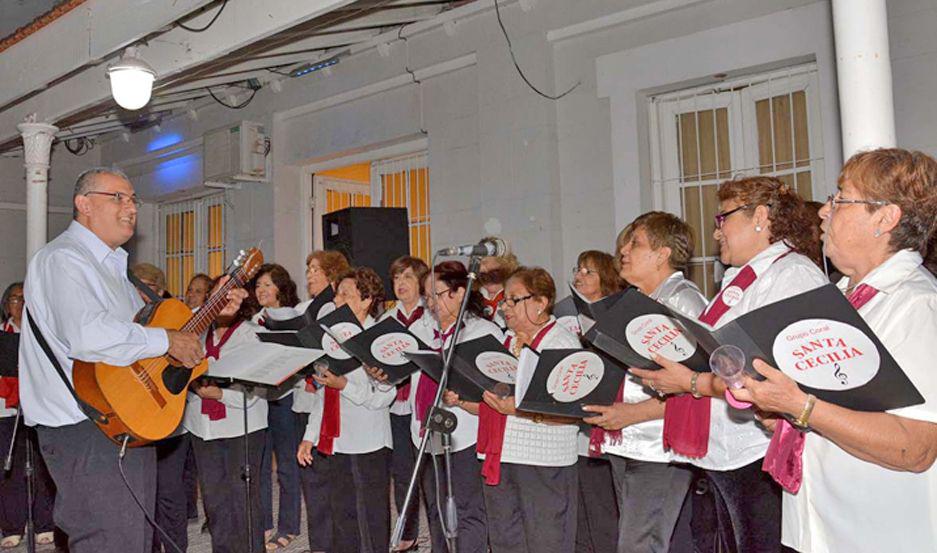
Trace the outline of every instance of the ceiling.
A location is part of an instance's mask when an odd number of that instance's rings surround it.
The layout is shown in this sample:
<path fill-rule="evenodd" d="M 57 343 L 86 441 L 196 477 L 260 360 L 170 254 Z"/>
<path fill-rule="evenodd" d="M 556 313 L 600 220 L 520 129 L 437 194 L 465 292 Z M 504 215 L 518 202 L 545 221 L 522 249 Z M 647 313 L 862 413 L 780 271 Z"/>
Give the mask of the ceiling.
<path fill-rule="evenodd" d="M 257 86 L 288 77 L 290 70 L 346 53 L 356 46 L 409 24 L 429 19 L 472 0 L 194 0 L 115 2 L 109 0 L 70 1 L 78 6 L 0 53 L 0 153 L 22 148 L 15 125 L 31 112 L 60 128 L 58 139 L 72 139 L 152 125 L 166 112 L 193 108 L 193 103 L 209 96 L 209 90 L 221 99 L 244 99 L 248 94 L 247 79 Z M 105 70 L 128 45 L 137 45 L 143 57 L 157 70 L 158 77 L 150 105 L 132 113 L 117 107 L 111 98 Z M 10 13 L 16 23 L 2 18 L 6 27 L 19 27 L 44 14 L 37 9 L 62 3 L 48 0 L 0 0 L 0 15 Z M 64 43 L 79 45 L 66 51 L 58 46 Z"/>

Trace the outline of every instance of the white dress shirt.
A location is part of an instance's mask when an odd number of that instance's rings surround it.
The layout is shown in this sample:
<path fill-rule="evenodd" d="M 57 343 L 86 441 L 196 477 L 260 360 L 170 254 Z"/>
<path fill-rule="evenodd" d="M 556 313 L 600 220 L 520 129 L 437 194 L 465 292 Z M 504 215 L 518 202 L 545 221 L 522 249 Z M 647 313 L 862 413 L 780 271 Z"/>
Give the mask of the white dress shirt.
<path fill-rule="evenodd" d="M 394 401 L 396 390 L 395 386 L 378 383 L 366 373 L 363 367 L 359 367 L 344 375 L 347 381 L 345 388 L 340 391 L 340 434 L 333 440 L 334 453 L 349 454 L 363 454 L 393 447 L 389 413 L 389 406 Z M 320 388 L 313 394 L 312 407 L 303 440 L 318 444 L 324 406 L 324 390 Z M 369 315 L 362 326 L 367 329 L 377 323 Z"/>
<path fill-rule="evenodd" d="M 394 307 L 385 312 L 379 319 L 379 322 L 389 318 L 397 319 L 397 314 L 400 313 L 405 317 L 409 317 L 418 308 L 424 306 L 421 299 L 410 313 L 406 312 L 402 302 L 397 301 Z M 395 400 L 390 409 L 390 413 L 394 415 L 410 415 L 412 411 L 407 397 L 401 400 Z M 424 307 L 424 311 L 421 317 L 407 328 L 414 333 L 413 327 L 423 328 L 433 324 L 432 316 Z M 432 342 L 427 340 L 427 336 L 417 336 L 429 346 Z M 429 319 L 425 324 L 420 324 L 423 319 Z M 430 332 L 428 338 L 432 339 L 432 333 Z"/>
<path fill-rule="evenodd" d="M 243 436 L 245 428 L 244 419 L 244 390 L 238 385 L 226 388 L 222 388 L 222 397 L 219 401 L 225 405 L 226 414 L 224 418 L 212 421 L 207 415 L 201 413 L 202 398 L 189 390 L 182 426 L 193 435 L 205 441 Z M 266 400 L 253 393 L 247 393 L 247 429 L 249 433 L 267 428 L 268 405 Z M 235 329 L 220 350 L 221 357 L 238 345 L 257 340 L 256 333 L 259 327 L 246 320 Z M 209 358 L 209 365 L 217 361 L 213 358 Z"/>
<path fill-rule="evenodd" d="M 783 493 L 782 542 L 802 553 L 848 552 L 853 553 L 920 553 L 937 551 L 937 463 L 921 473 L 895 471 L 859 459 L 816 433 L 807 433 L 803 457 L 803 484 L 797 494 Z M 933 342 L 937 336 L 937 281 L 922 265 L 921 255 L 913 251 L 905 250 L 897 253 L 867 275 L 862 281 L 880 291 L 858 311 L 926 400 L 923 404 L 889 411 L 893 415 L 937 424 L 937 370 L 934 363 Z M 849 280 L 844 278 L 838 286 L 845 290 Z"/>
<path fill-rule="evenodd" d="M 662 437 L 663 429 L 663 418 L 626 426 L 622 429 L 620 443 L 613 443 L 607 433 L 602 452 L 642 461 L 666 463 L 673 459 L 672 452 L 664 450 Z M 675 272 L 649 296 L 684 316 L 695 319 L 705 308 L 708 302 L 693 282 L 685 278 L 682 272 Z M 631 404 L 642 402 L 656 396 L 651 396 L 636 376 L 629 374 L 624 379 L 623 402 Z"/>
<path fill-rule="evenodd" d="M 562 467 L 574 465 L 578 460 L 577 437 L 580 428 L 575 424 L 549 424 L 535 422 L 529 418 L 520 416 L 508 415 L 505 425 L 501 462 L 526 465 Z M 548 324 L 554 323 L 552 328 L 544 335 L 538 346 L 537 351 L 556 349 L 581 349 L 580 339 L 560 324 L 552 316 Z M 513 330 L 507 330 L 506 337 L 516 340 L 516 335 Z"/>
<path fill-rule="evenodd" d="M 783 255 L 790 250 L 783 242 L 776 242 L 752 258 L 748 264 L 758 277 L 743 293 L 739 302 L 728 309 L 714 326 L 718 328 L 751 311 L 827 284 L 828 280 L 818 267 L 807 257 L 794 252 Z M 743 467 L 765 456 L 771 435 L 754 418 L 754 411 L 750 409 L 736 409 L 720 398 L 712 398 L 709 441 L 707 455 L 699 459 L 674 454 L 673 459 L 687 462 L 708 470 L 728 471 Z M 727 287 L 742 268 L 729 268 L 722 279 L 722 288 Z"/>
<path fill-rule="evenodd" d="M 16 416 L 17 412 L 17 408 L 8 408 L 6 405 L 6 401 L 4 398 L 0 398 L 0 418 Z M 8 332 L 19 333 L 20 329 L 15 324 L 11 318 L 7 320 L 3 326 L 3 331 Z M 0 447 L 4 446 L 0 443 Z"/>
<path fill-rule="evenodd" d="M 71 378 L 72 359 L 128 366 L 138 360 L 166 354 L 169 345 L 166 331 L 158 328 L 148 328 L 132 322 L 135 315 L 143 305 L 143 301 L 126 275 L 128 253 L 122 248 L 112 249 L 88 229 L 74 220 L 65 231 L 35 254 L 28 266 L 24 287 L 27 310 L 23 320 L 32 315 L 67 377 Z M 79 423 L 87 419 L 32 334 L 30 325 L 24 321 L 19 354 L 20 376 L 20 393 L 26 424 L 57 427 Z"/>
<path fill-rule="evenodd" d="M 451 436 L 452 452 L 458 452 L 476 445 L 478 430 L 478 417 L 457 406 L 445 407 L 455 414 L 457 419 L 457 426 Z M 504 336 L 501 330 L 495 323 L 472 315 L 467 315 L 457 343 L 461 343 L 488 335 L 495 337 L 499 342 L 503 342 Z M 421 441 L 420 430 L 420 422 L 415 415 L 415 401 L 420 378 L 431 378 L 417 371 L 411 377 L 411 387 L 409 401 L 414 415 L 411 419 L 411 438 L 414 445 L 418 447 Z M 422 339 L 427 336 L 427 344 L 433 347 L 442 347 L 438 340 L 434 339 L 435 319 L 429 317 L 417 322 L 411 327 L 411 331 Z M 441 444 L 437 434 L 433 434 L 433 438 L 427 446 L 426 453 L 438 454 L 442 452 Z M 451 336 L 446 341 L 445 347 L 448 348 L 451 341 Z"/>

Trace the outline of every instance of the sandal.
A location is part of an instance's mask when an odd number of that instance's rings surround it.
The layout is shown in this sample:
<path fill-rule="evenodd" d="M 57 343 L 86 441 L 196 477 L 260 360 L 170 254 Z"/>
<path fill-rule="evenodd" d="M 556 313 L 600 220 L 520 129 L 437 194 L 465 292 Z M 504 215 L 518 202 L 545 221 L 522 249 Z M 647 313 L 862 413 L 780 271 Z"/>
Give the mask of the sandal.
<path fill-rule="evenodd" d="M 265 544 L 266 551 L 274 551 L 278 549 L 285 549 L 299 536 L 295 535 L 288 535 L 278 535 L 275 539 L 270 541 Z"/>
<path fill-rule="evenodd" d="M 48 545 L 54 543 L 54 532 L 50 531 L 46 532 L 42 532 L 36 535 L 36 545 Z"/>
<path fill-rule="evenodd" d="M 21 543 L 22 539 L 22 535 L 11 535 L 5 537 L 0 540 L 0 548 L 5 549 L 12 549 L 17 547 Z"/>

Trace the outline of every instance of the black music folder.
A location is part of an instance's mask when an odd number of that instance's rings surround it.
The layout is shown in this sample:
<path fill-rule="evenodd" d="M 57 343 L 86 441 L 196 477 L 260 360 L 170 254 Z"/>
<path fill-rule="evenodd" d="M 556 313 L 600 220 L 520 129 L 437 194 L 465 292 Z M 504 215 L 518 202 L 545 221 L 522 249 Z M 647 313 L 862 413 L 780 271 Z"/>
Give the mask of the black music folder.
<path fill-rule="evenodd" d="M 263 325 L 266 329 L 277 331 L 289 330 L 297 331 L 314 324 L 316 320 L 327 315 L 328 311 L 323 311 L 323 307 L 334 300 L 334 292 L 331 286 L 327 286 L 307 307 L 301 314 L 292 308 L 281 308 L 268 310 L 268 316 L 264 318 Z"/>
<path fill-rule="evenodd" d="M 364 365 L 379 368 L 387 375 L 390 383 L 397 384 L 421 368 L 417 364 L 407 358 L 402 354 L 423 351 L 435 352 L 394 318 L 388 318 L 342 342 L 340 346 Z"/>
<path fill-rule="evenodd" d="M 610 405 L 615 402 L 618 391 L 626 374 L 626 369 L 609 356 L 599 351 L 587 349 L 556 349 L 544 350 L 538 353 L 525 345 L 518 363 L 515 401 L 517 410 L 577 418 L 590 417 L 596 415 L 581 409 L 586 405 Z"/>
<path fill-rule="evenodd" d="M 303 375 L 313 374 L 315 363 L 324 363 L 335 375 L 343 375 L 360 366 L 360 362 L 344 351 L 334 337 L 326 334 L 324 328 L 328 328 L 335 337 L 345 340 L 362 331 L 361 326 L 348 306 L 344 305 L 317 320 L 315 324 L 307 326 L 296 332 L 289 331 L 273 332 L 258 332 L 257 336 L 263 342 L 272 343 L 286 346 L 322 350 L 323 354 L 317 359 L 302 369 L 298 374 Z"/>
<path fill-rule="evenodd" d="M 627 366 L 645 369 L 660 369 L 659 365 L 651 361 L 651 354 L 656 353 L 668 359 L 681 362 L 695 371 L 709 372 L 708 360 L 711 351 L 700 348 L 694 335 L 687 332 L 681 321 L 670 309 L 634 288 L 629 288 L 622 293 L 618 301 L 598 316 L 597 322 L 584 335 L 585 340 Z"/>
<path fill-rule="evenodd" d="M 463 401 L 480 402 L 484 391 L 489 391 L 503 397 L 513 396 L 517 361 L 499 340 L 490 335 L 485 336 L 457 344 L 455 350 L 447 387 L 458 394 Z M 439 353 L 433 352 L 405 353 L 406 357 L 418 365 L 422 371 L 438 382 L 441 377 L 443 365 L 443 358 Z"/>
<path fill-rule="evenodd" d="M 0 332 L 0 377 L 18 377 L 18 360 L 19 334 L 13 333 Z"/>

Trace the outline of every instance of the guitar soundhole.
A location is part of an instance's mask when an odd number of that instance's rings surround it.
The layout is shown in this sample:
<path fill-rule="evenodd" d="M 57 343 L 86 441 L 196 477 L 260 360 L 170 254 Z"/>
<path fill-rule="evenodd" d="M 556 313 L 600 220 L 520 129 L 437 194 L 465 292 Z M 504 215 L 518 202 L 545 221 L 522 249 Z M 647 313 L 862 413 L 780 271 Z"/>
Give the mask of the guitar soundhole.
<path fill-rule="evenodd" d="M 191 369 L 172 365 L 166 368 L 162 374 L 163 384 L 172 394 L 176 395 L 184 391 L 188 384 L 191 373 Z"/>

